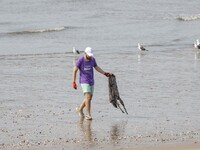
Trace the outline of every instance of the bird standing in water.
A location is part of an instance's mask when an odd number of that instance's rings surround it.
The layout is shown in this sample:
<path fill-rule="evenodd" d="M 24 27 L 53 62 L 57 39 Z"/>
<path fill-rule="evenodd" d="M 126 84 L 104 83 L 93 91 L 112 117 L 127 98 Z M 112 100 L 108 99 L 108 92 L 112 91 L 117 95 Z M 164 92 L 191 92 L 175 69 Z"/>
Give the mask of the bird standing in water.
<path fill-rule="evenodd" d="M 75 54 L 80 54 L 80 52 L 79 51 L 74 48 L 76 47 L 73 47 L 72 52 Z"/>
<path fill-rule="evenodd" d="M 194 44 L 194 47 L 198 49 L 200 49 L 200 43 L 198 38 Z"/>
<path fill-rule="evenodd" d="M 149 51 L 141 45 L 140 44 L 139 42 L 138 44 L 138 49 L 141 51 Z"/>

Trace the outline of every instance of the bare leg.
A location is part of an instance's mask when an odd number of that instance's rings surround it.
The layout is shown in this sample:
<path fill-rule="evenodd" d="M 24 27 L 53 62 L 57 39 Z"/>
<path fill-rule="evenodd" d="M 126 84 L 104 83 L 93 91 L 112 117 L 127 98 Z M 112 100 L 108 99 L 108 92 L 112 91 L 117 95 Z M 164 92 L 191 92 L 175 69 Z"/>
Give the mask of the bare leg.
<path fill-rule="evenodd" d="M 85 98 L 82 102 L 79 108 L 80 111 L 83 111 L 84 107 L 86 107 L 86 111 L 87 115 L 91 116 L 91 110 L 90 112 L 91 108 L 91 104 L 92 94 L 88 92 L 86 93 L 85 94 Z"/>
<path fill-rule="evenodd" d="M 84 99 L 81 104 L 79 108 L 80 111 L 83 111 L 83 109 L 85 106 L 85 99 Z"/>
<path fill-rule="evenodd" d="M 91 116 L 91 104 L 92 94 L 90 93 L 85 93 L 85 103 L 87 115 Z"/>

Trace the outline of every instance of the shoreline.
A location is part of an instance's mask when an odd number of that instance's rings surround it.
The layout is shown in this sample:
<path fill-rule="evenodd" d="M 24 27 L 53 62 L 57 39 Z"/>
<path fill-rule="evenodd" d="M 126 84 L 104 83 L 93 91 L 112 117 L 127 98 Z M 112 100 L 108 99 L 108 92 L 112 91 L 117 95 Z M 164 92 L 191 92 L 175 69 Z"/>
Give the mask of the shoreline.
<path fill-rule="evenodd" d="M 200 150 L 200 144 L 196 144 L 188 143 L 189 144 L 184 143 L 180 144 L 181 143 L 177 144 L 170 144 L 164 145 L 166 144 L 154 146 L 144 146 L 144 147 L 142 146 L 130 148 L 120 148 L 115 150 Z"/>

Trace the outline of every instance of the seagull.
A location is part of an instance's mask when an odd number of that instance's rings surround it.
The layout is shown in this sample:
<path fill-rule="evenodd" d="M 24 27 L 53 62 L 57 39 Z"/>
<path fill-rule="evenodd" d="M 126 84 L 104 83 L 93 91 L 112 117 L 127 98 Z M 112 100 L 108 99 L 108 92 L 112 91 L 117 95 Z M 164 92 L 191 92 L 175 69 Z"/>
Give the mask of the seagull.
<path fill-rule="evenodd" d="M 200 43 L 198 39 L 197 39 L 195 43 L 194 42 L 194 47 L 198 49 L 200 49 Z"/>
<path fill-rule="evenodd" d="M 140 44 L 139 42 L 138 44 L 138 49 L 141 51 L 149 51 L 141 45 Z"/>
<path fill-rule="evenodd" d="M 79 50 L 76 50 L 74 46 L 72 50 L 74 54 L 80 54 Z"/>

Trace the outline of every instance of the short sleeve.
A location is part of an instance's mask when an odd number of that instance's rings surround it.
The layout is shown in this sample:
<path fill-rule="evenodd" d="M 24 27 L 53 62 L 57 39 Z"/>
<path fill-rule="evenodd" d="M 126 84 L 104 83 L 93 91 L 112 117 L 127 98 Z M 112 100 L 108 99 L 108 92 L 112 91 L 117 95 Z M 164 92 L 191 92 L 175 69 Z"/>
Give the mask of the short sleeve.
<path fill-rule="evenodd" d="M 84 57 L 79 57 L 79 58 L 76 62 L 75 66 L 79 68 L 81 66 L 82 58 Z"/>

